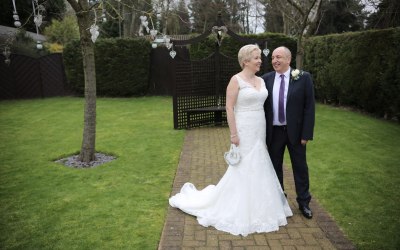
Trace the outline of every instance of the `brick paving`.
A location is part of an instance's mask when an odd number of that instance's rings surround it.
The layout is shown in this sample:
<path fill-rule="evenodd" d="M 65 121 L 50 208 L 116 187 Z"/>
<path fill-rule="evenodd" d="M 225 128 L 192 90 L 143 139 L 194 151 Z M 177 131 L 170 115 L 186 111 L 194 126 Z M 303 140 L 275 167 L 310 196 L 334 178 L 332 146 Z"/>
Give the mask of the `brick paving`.
<path fill-rule="evenodd" d="M 228 249 L 241 250 L 282 249 L 287 250 L 316 249 L 355 249 L 354 245 L 347 239 L 332 219 L 320 206 L 314 196 L 310 204 L 314 217 L 310 220 L 303 217 L 298 209 L 297 205 L 292 172 L 285 169 L 285 191 L 288 195 L 288 199 L 294 215 L 288 219 L 288 226 L 280 227 L 280 231 L 269 233 L 259 233 L 248 235 L 247 237 L 231 235 L 227 233 L 219 231 L 212 227 L 206 228 L 198 224 L 196 218 L 186 214 L 175 208 L 169 206 L 158 250 L 173 250 L 177 249 L 194 250 L 207 250 Z M 222 155 L 229 148 L 229 131 L 227 127 L 209 127 L 187 130 L 184 144 L 172 189 L 171 195 L 176 194 L 185 182 L 193 182 L 197 188 L 201 189 L 210 184 L 217 184 L 227 167 Z"/>

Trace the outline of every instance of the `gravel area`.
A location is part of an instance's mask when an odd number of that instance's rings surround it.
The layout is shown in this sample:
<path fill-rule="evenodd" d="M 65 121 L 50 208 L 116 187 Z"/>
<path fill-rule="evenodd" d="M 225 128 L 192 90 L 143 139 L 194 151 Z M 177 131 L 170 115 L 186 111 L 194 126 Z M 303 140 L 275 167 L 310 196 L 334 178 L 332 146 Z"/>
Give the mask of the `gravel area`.
<path fill-rule="evenodd" d="M 107 155 L 100 153 L 95 153 L 95 160 L 88 163 L 80 161 L 79 160 L 79 155 L 75 155 L 57 160 L 54 162 L 60 163 L 66 166 L 74 168 L 92 168 L 111 161 L 117 158 L 114 156 Z"/>

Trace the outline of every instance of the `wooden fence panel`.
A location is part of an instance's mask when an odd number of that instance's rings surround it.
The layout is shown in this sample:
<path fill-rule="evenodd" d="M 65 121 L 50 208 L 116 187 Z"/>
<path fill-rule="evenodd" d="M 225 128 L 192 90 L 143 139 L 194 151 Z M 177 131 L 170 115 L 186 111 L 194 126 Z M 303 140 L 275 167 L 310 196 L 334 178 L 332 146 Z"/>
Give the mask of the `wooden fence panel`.
<path fill-rule="evenodd" d="M 4 63 L 4 55 L 0 55 L 0 99 L 18 99 L 37 98 L 57 96 L 62 96 L 71 94 L 68 87 L 62 58 L 62 54 L 53 54 L 38 58 L 34 58 L 22 55 L 12 54 L 10 58 L 12 62 L 8 65 Z"/>

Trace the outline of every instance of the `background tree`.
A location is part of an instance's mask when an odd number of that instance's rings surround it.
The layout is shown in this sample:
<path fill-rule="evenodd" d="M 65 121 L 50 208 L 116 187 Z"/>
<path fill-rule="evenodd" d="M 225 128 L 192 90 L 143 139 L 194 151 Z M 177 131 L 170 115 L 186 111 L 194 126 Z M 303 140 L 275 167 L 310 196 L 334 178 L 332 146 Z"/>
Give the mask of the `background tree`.
<path fill-rule="evenodd" d="M 364 6 L 361 1 L 357 0 L 336 0 L 334 1 L 324 1 L 321 8 L 321 17 L 316 30 L 315 34 L 322 35 L 334 33 L 338 33 L 354 31 L 358 31 L 363 29 L 367 14 L 364 10 Z"/>
<path fill-rule="evenodd" d="M 318 23 L 320 18 L 320 13 L 322 2 L 322 0 L 306 0 L 302 1 L 288 0 L 264 0 L 264 3 L 271 8 L 272 8 L 281 13 L 283 26 L 283 33 L 287 35 L 291 35 L 296 36 L 297 40 L 297 44 L 296 65 L 297 68 L 302 68 L 303 64 L 304 44 L 304 40 L 315 32 Z M 270 9 L 269 12 L 274 11 Z"/>
<path fill-rule="evenodd" d="M 218 0 L 191 0 L 188 7 L 192 14 L 193 28 L 194 33 L 203 33 L 207 30 L 210 30 L 217 18 L 218 12 L 221 12 L 221 17 L 223 22 L 227 24 L 230 23 L 230 19 L 229 15 L 226 1 Z"/>
<path fill-rule="evenodd" d="M 396 0 L 383 0 L 378 4 L 377 8 L 377 12 L 374 13 L 369 16 L 367 23 L 367 28 L 370 29 L 381 29 L 400 26 L 400 1 Z"/>
<path fill-rule="evenodd" d="M 189 34 L 191 30 L 191 26 L 189 12 L 184 0 L 179 0 L 179 3 L 174 5 L 173 6 L 167 21 L 167 26 L 168 24 L 166 31 L 170 34 Z"/>
<path fill-rule="evenodd" d="M 113 6 L 118 6 L 118 4 L 122 5 L 121 10 L 123 32 L 122 36 L 126 38 L 131 37 L 138 36 L 138 32 L 140 24 L 140 16 L 145 12 L 149 13 L 153 12 L 153 4 L 151 0 L 123 0 L 115 2 L 115 0 Z"/>
<path fill-rule="evenodd" d="M 364 29 L 364 24 L 368 16 L 368 12 L 365 8 L 365 0 L 328 0 L 321 3 L 320 15 L 318 18 L 314 34 L 319 35 L 352 31 L 356 31 Z M 289 35 L 293 35 L 291 25 L 287 21 L 284 26 L 283 14 L 279 9 L 280 7 L 278 1 L 265 1 L 266 8 L 265 15 L 265 22 L 264 29 L 269 32 L 284 33 Z M 367 0 L 372 1 L 371 3 L 367 2 L 373 9 L 375 0 Z"/>
<path fill-rule="evenodd" d="M 263 25 L 264 21 L 260 19 L 264 19 L 265 11 L 265 5 L 266 5 L 265 1 L 253 0 L 240 0 L 238 1 L 239 7 L 239 13 L 238 11 L 239 22 L 242 29 L 242 32 L 247 34 L 256 33 L 258 29 L 258 27 Z"/>
<path fill-rule="evenodd" d="M 268 32 L 279 33 L 284 33 L 284 29 L 283 18 L 282 14 L 279 10 L 277 5 L 275 1 L 267 1 L 263 4 L 265 4 L 265 8 L 264 19 L 265 20 L 264 25 L 264 30 Z"/>

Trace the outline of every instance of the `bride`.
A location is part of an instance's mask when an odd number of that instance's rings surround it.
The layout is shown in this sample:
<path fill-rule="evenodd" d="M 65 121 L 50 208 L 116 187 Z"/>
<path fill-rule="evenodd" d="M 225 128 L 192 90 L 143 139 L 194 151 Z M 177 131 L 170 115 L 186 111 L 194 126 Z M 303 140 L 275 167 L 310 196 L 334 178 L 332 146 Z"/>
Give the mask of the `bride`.
<path fill-rule="evenodd" d="M 228 85 L 226 93 L 226 110 L 231 142 L 239 147 L 241 158 L 240 162 L 235 166 L 229 166 L 226 172 L 217 185 L 210 185 L 202 190 L 197 190 L 193 183 L 185 183 L 180 192 L 169 199 L 170 205 L 196 217 L 199 223 L 204 227 L 212 226 L 219 230 L 233 234 L 246 236 L 252 233 L 270 232 L 279 230 L 279 226 L 283 226 L 287 224 L 286 218 L 293 215 L 276 175 L 266 147 L 266 126 L 264 110 L 263 106 L 268 94 L 264 81 L 254 74 L 259 71 L 261 63 L 261 51 L 257 45 L 246 45 L 239 49 L 238 58 L 242 71 L 232 77 Z"/>

